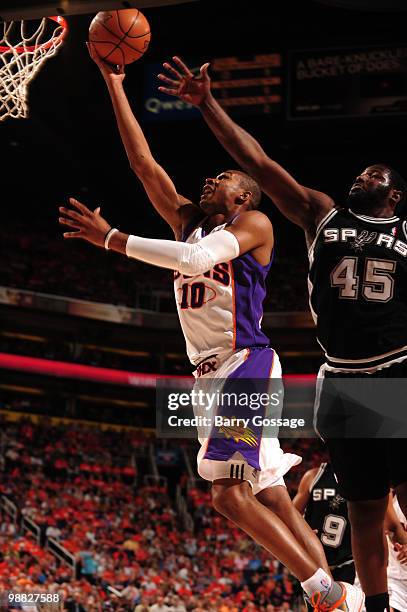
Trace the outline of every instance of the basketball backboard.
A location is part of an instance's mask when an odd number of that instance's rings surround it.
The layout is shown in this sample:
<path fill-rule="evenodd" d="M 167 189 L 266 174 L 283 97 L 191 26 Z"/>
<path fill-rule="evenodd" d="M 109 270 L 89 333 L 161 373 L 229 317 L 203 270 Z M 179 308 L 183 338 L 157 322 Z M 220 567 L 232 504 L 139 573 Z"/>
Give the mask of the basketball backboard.
<path fill-rule="evenodd" d="M 149 7 L 154 7 L 180 4 L 195 1 L 197 0 L 5 0 L 1 3 L 0 10 L 0 21 L 8 21 L 14 19 L 30 19 L 46 17 L 53 15 L 65 16 L 63 15 L 94 13 L 105 10 L 131 8 L 133 7 L 141 9 Z"/>

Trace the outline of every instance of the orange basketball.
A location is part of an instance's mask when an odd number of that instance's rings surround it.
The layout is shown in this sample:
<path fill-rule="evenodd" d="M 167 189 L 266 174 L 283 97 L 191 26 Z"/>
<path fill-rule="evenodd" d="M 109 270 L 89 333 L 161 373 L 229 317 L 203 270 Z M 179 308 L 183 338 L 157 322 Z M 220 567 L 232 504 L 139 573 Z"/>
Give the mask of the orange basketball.
<path fill-rule="evenodd" d="M 94 45 L 97 52 L 102 59 L 112 64 L 117 65 L 128 64 L 137 60 L 144 54 L 148 47 L 151 35 L 149 23 L 143 14 L 137 9 L 126 9 L 101 12 L 97 13 L 91 23 L 89 30 L 89 41 Z"/>

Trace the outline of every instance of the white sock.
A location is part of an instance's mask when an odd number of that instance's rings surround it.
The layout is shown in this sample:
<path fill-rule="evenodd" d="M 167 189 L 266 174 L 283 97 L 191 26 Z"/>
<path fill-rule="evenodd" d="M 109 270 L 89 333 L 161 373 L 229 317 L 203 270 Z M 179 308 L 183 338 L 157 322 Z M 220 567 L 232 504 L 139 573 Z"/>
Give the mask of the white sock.
<path fill-rule="evenodd" d="M 317 592 L 326 593 L 331 589 L 332 584 L 332 580 L 330 576 L 320 567 L 312 576 L 305 581 L 301 583 L 301 585 L 306 594 L 310 597 Z"/>

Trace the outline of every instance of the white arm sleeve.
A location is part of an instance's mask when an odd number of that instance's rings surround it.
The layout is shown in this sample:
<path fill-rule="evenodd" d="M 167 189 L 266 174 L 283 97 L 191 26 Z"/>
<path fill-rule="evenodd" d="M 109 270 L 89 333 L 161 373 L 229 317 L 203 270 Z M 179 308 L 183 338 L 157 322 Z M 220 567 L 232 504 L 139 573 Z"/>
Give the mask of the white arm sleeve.
<path fill-rule="evenodd" d="M 126 248 L 126 256 L 154 265 L 175 270 L 187 275 L 196 276 L 209 270 L 216 264 L 234 259 L 239 255 L 240 249 L 237 238 L 230 232 L 223 229 L 212 233 L 194 244 L 160 239 L 149 239 L 130 235 L 127 241 Z"/>

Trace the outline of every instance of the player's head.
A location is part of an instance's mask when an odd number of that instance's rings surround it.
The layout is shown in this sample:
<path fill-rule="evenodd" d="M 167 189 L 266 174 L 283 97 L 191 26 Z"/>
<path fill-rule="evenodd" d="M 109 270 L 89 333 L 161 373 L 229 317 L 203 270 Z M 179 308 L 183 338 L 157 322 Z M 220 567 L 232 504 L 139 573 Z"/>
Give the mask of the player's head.
<path fill-rule="evenodd" d="M 392 168 L 386 164 L 376 164 L 366 168 L 356 177 L 348 195 L 347 201 L 350 208 L 360 212 L 389 207 L 393 210 L 398 209 L 403 206 L 407 193 L 407 185 L 404 179 Z"/>
<path fill-rule="evenodd" d="M 259 205 L 261 197 L 261 191 L 256 181 L 245 173 L 239 170 L 226 170 L 214 178 L 206 178 L 200 201 L 200 206 L 208 215 L 219 214 L 228 214 L 240 211 L 256 209 Z"/>

